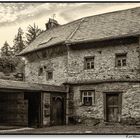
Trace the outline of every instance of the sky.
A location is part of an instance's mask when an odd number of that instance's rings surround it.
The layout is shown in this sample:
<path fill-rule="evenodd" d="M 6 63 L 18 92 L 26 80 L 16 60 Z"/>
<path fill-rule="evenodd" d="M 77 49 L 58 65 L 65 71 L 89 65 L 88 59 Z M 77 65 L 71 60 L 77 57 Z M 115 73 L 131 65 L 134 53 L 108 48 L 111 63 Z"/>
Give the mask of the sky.
<path fill-rule="evenodd" d="M 15 36 L 17 33 L 19 27 L 21 27 L 25 33 L 27 32 L 27 28 L 29 25 L 33 25 L 35 23 L 40 28 L 44 30 L 45 30 L 45 23 L 47 23 L 49 18 L 53 18 L 57 20 L 59 24 L 65 24 L 74 20 L 84 17 L 108 12 L 122 10 L 140 6 L 140 3 L 0 3 L 0 46 L 1 48 L 6 40 L 9 44 L 11 47 L 13 44 L 13 40 Z M 26 39 L 25 34 L 24 35 L 24 39 Z"/>

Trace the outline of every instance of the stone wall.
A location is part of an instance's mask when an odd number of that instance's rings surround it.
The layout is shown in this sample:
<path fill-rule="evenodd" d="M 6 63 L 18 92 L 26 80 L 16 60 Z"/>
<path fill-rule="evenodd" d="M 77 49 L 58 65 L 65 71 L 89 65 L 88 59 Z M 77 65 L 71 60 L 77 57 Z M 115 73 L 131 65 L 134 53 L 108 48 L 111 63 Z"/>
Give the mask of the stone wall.
<path fill-rule="evenodd" d="M 33 62 L 27 63 L 25 69 L 25 80 L 32 83 L 46 84 L 55 85 L 60 85 L 65 82 L 66 76 L 66 72 L 67 56 L 65 55 L 61 56 L 60 56 L 53 58 L 48 59 L 40 60 Z M 53 71 L 53 79 L 49 80 L 46 79 L 46 72 L 48 71 Z M 38 72 L 40 67 L 43 67 L 43 74 L 40 76 L 38 76 Z M 46 69 L 44 69 L 44 66 L 46 66 Z"/>
<path fill-rule="evenodd" d="M 140 125 L 140 83 L 135 85 L 133 85 L 130 89 L 129 87 L 127 91 L 124 95 L 123 93 L 122 111 L 122 120 L 120 120 L 124 123 L 135 124 L 138 122 Z"/>
<path fill-rule="evenodd" d="M 83 119 L 88 118 L 93 118 L 98 119 L 102 122 L 103 122 L 105 118 L 104 113 L 104 97 L 103 99 L 104 92 L 120 92 L 122 95 L 122 103 L 121 108 L 122 106 L 120 120 L 122 120 L 125 118 L 130 118 L 128 117 L 136 118 L 140 117 L 140 83 L 130 83 L 125 82 L 119 83 L 120 82 L 116 82 L 114 83 L 107 83 L 88 85 L 78 85 L 73 86 L 74 96 L 74 116 L 80 116 L 82 120 Z M 91 106 L 83 106 L 80 99 L 81 94 L 80 90 L 95 90 L 95 103 Z"/>
<path fill-rule="evenodd" d="M 140 67 L 139 60 L 139 56 L 138 47 L 139 47 L 138 43 L 133 43 L 131 44 L 117 44 L 119 45 L 112 44 L 108 44 L 110 45 L 104 47 L 100 46 L 94 47 L 94 44 L 80 44 L 82 45 L 78 48 L 88 47 L 85 49 L 69 49 L 68 62 L 68 81 L 71 82 L 83 81 L 90 80 L 95 80 L 114 79 L 135 79 L 140 78 L 140 70 L 139 72 Z M 121 68 L 115 66 L 115 54 L 117 53 L 127 53 L 127 66 L 123 67 L 119 67 Z M 88 57 L 90 56 L 94 56 L 94 69 L 84 69 L 84 57 Z"/>
<path fill-rule="evenodd" d="M 139 59 L 140 57 L 138 40 L 131 41 L 127 43 L 123 43 L 123 39 L 121 40 L 115 40 L 114 42 L 108 41 L 102 43 L 97 45 L 94 45 L 94 43 L 84 44 L 79 45 L 79 47 L 74 47 L 78 49 L 73 49 L 71 45 L 69 48 L 67 53 L 66 47 L 66 45 L 64 50 L 60 53 L 61 48 L 62 50 L 64 49 L 60 47 L 57 55 L 57 50 L 54 55 L 53 52 L 53 47 L 49 55 L 49 57 L 43 58 L 41 58 L 41 52 L 34 53 L 31 55 L 27 56 L 28 62 L 26 63 L 25 72 L 25 81 L 31 82 L 34 83 L 39 83 L 55 85 L 60 85 L 66 82 L 73 82 L 82 81 L 95 80 L 116 79 L 136 79 L 140 78 L 140 64 Z M 127 66 L 123 67 L 116 67 L 115 64 L 115 54 L 119 54 L 117 53 L 127 53 Z M 84 64 L 84 57 L 88 57 L 90 56 L 94 56 L 94 69 L 85 69 Z M 46 71 L 51 71 L 49 70 L 53 71 L 53 79 L 51 80 L 47 80 L 46 77 Z M 45 66 L 46 67 L 42 75 L 38 77 L 38 72 L 40 67 L 44 67 Z M 58 45 L 56 48 L 57 48 L 58 51 Z M 107 42 L 111 42 L 110 44 Z M 60 56 L 59 53 L 61 54 Z"/>

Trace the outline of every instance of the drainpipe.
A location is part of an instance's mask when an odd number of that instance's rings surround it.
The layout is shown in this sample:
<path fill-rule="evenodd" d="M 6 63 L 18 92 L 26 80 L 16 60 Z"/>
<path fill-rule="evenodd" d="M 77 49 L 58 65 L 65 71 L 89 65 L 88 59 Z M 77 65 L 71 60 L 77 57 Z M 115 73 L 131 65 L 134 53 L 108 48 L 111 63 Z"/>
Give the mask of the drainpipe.
<path fill-rule="evenodd" d="M 68 75 L 69 69 L 68 71 L 69 63 L 69 50 L 70 52 L 69 44 L 65 44 L 65 45 L 67 49 L 67 58 L 66 71 L 67 75 L 66 73 L 67 79 L 66 77 L 66 82 L 68 82 Z"/>
<path fill-rule="evenodd" d="M 138 49 L 139 57 L 139 62 L 138 75 L 138 79 L 140 79 L 140 36 L 138 37 L 139 39 Z"/>
<path fill-rule="evenodd" d="M 66 98 L 66 124 L 70 123 L 68 122 L 69 114 L 69 90 L 70 86 L 69 85 L 65 85 L 67 93 Z M 66 81 L 65 81 L 67 84 L 68 80 L 68 72 L 70 71 L 68 69 L 69 65 L 68 67 L 69 63 L 69 53 L 70 47 L 69 49 L 69 44 L 66 43 L 65 45 L 67 49 L 67 56 L 66 69 Z"/>

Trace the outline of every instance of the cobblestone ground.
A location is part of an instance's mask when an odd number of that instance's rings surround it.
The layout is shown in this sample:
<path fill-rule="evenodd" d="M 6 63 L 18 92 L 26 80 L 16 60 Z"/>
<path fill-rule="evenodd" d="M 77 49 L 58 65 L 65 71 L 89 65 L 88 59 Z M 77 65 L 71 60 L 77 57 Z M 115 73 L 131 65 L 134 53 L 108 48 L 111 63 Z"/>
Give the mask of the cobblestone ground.
<path fill-rule="evenodd" d="M 55 126 L 42 128 L 38 128 L 20 131 L 10 132 L 6 132 L 9 134 L 14 134 L 12 133 L 17 134 L 63 134 L 61 133 L 66 134 L 140 134 L 140 125 L 139 127 L 137 126 L 93 126 L 77 125 L 69 125 L 65 126 Z"/>

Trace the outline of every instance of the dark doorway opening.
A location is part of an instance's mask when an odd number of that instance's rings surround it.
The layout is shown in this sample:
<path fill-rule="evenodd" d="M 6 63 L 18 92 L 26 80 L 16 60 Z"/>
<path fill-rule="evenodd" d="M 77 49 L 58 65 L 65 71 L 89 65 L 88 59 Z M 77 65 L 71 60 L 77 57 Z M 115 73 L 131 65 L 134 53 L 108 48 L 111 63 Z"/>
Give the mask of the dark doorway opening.
<path fill-rule="evenodd" d="M 25 93 L 24 95 L 24 99 L 28 101 L 28 126 L 31 127 L 40 127 L 41 117 L 40 118 L 41 114 L 41 94 L 39 93 Z"/>
<path fill-rule="evenodd" d="M 51 98 L 51 125 L 64 125 L 65 123 L 66 106 L 65 95 L 59 94 L 53 94 Z"/>
<path fill-rule="evenodd" d="M 28 104 L 26 100 L 24 100 L 24 93 L 22 92 L 11 91 L 7 90 L 8 91 L 0 91 L 0 113 L 1 111 L 0 116 L 0 124 L 6 126 L 4 125 L 11 126 L 28 126 L 28 120 L 27 115 L 28 111 L 27 107 L 28 109 Z"/>

